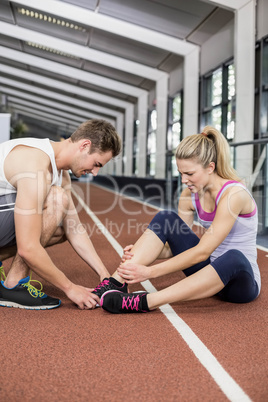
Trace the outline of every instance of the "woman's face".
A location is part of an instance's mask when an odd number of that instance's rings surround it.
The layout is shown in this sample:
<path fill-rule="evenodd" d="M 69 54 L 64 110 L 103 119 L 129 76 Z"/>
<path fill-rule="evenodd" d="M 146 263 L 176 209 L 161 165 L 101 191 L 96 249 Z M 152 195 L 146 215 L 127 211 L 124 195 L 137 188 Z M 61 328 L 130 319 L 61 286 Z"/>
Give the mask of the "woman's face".
<path fill-rule="evenodd" d="M 209 183 L 210 174 L 215 170 L 210 163 L 209 167 L 205 168 L 199 163 L 194 159 L 177 159 L 176 161 L 179 173 L 180 173 L 182 182 L 184 184 L 188 187 L 191 192 L 196 193 L 204 189 Z"/>

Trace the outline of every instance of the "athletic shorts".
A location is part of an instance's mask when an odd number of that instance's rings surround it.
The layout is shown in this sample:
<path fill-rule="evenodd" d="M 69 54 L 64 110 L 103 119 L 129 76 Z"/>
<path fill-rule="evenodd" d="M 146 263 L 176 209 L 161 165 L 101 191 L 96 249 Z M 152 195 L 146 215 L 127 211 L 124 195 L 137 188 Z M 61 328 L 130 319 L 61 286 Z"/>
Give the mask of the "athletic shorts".
<path fill-rule="evenodd" d="M 14 209 L 16 198 L 16 193 L 9 194 L 0 196 L 0 248 L 12 246 L 16 244 L 15 232 L 14 213 Z"/>

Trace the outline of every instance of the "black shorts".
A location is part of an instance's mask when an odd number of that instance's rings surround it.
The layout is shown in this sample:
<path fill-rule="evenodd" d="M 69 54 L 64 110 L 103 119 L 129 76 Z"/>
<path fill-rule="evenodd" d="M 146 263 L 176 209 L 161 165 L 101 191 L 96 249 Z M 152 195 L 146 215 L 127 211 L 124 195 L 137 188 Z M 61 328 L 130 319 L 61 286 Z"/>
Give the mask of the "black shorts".
<path fill-rule="evenodd" d="M 16 193 L 9 194 L 0 196 L 0 248 L 12 246 L 16 244 L 15 232 L 14 213 L 14 209 L 16 198 Z"/>

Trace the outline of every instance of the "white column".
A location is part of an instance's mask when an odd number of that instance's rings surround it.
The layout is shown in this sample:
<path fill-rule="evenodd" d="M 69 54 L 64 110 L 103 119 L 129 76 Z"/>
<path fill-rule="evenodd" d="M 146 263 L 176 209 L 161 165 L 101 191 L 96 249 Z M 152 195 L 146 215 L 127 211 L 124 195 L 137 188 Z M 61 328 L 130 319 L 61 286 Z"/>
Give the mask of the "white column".
<path fill-rule="evenodd" d="M 141 96 L 138 106 L 138 110 L 137 115 L 139 123 L 137 130 L 137 161 L 138 177 L 146 177 L 146 153 L 147 141 L 148 107 L 148 94 Z"/>
<path fill-rule="evenodd" d="M 255 82 L 255 1 L 250 1 L 235 12 L 235 65 L 236 87 L 236 119 L 235 142 L 241 142 L 253 140 L 254 136 L 254 104 Z M 237 149 L 237 161 L 236 168 L 239 174 L 246 178 L 251 175 L 253 167 L 253 150 L 252 146 L 244 146 Z"/>
<path fill-rule="evenodd" d="M 0 113 L 0 128 L 1 126 L 0 135 L 0 143 L 7 141 L 10 139 L 10 123 L 11 115 L 7 113 Z"/>
<path fill-rule="evenodd" d="M 121 176 L 122 174 L 122 151 L 115 159 L 114 164 L 115 162 L 115 173 L 117 176 Z M 123 118 L 121 115 L 117 117 L 116 128 L 117 132 L 121 139 L 122 141 L 123 133 Z"/>
<path fill-rule="evenodd" d="M 125 125 L 125 156 L 124 154 L 125 162 L 125 167 L 124 176 L 132 176 L 133 160 L 133 137 L 134 115 L 134 105 L 130 105 L 126 110 Z"/>
<path fill-rule="evenodd" d="M 165 178 L 166 164 L 166 146 L 167 124 L 167 117 L 168 95 L 168 75 L 163 75 L 162 78 L 157 81 L 156 86 L 156 103 L 157 119 L 156 142 L 156 167 L 155 178 Z"/>
<path fill-rule="evenodd" d="M 198 107 L 199 85 L 199 48 L 196 47 L 191 53 L 187 54 L 184 58 L 184 78 L 183 113 L 183 137 L 185 137 L 192 134 L 196 134 L 198 131 Z"/>

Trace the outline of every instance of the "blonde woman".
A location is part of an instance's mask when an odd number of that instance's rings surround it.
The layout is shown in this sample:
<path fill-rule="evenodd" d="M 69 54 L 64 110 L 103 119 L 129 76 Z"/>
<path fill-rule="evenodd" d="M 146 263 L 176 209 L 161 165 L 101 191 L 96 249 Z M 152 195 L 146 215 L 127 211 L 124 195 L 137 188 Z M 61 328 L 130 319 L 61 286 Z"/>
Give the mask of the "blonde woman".
<path fill-rule="evenodd" d="M 230 163 L 228 143 L 222 134 L 212 127 L 206 126 L 202 133 L 185 137 L 176 150 L 177 167 L 183 184 L 187 186 L 182 192 L 179 200 L 178 215 L 174 212 L 168 211 L 159 212 L 153 219 L 144 233 L 134 246 L 126 246 L 122 262 L 112 278 L 106 280 L 106 287 L 99 285 L 100 304 L 106 310 L 113 313 L 147 312 L 164 304 L 206 298 L 217 294 L 225 302 L 244 303 L 252 301 L 259 295 L 261 286 L 259 269 L 257 263 L 256 237 L 257 231 L 257 208 L 255 202 Z M 153 293 L 125 293 L 125 286 L 121 290 L 122 283 L 131 284 L 165 275 L 177 271 L 183 271 L 186 277 L 166 289 Z M 206 229 L 200 240 L 191 230 L 195 214 L 200 224 Z M 107 290 L 107 281 L 118 285 Z M 165 258 L 164 262 L 152 265 L 158 258 Z"/>

